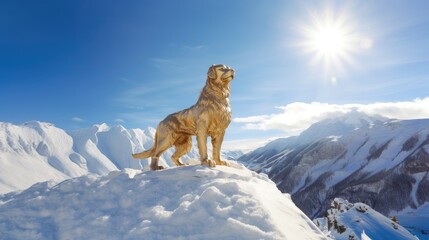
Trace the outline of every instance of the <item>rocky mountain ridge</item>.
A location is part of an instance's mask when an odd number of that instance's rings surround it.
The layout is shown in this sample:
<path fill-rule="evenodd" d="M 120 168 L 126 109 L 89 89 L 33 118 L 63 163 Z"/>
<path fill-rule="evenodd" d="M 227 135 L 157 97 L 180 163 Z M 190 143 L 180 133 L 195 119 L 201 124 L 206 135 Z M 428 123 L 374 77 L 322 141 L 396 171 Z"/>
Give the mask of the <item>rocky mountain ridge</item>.
<path fill-rule="evenodd" d="M 283 139 L 278 139 L 261 148 L 242 156 L 239 160 L 251 169 L 268 174 L 282 192 L 290 193 L 295 203 L 309 216 L 313 218 L 322 216 L 331 202 L 336 198 L 344 198 L 351 202 L 360 202 L 365 203 L 386 216 L 394 212 L 400 212 L 406 208 L 417 209 L 429 201 L 429 119 L 403 121 L 369 117 L 356 112 L 352 112 L 340 118 L 328 119 L 313 125 L 299 136 Z"/>

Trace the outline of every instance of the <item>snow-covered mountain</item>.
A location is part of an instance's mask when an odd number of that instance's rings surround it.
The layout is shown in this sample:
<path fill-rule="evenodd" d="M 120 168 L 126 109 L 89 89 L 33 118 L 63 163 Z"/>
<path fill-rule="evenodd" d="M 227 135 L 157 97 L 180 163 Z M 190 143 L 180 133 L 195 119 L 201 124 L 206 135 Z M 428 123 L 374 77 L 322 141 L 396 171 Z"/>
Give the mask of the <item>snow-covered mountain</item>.
<path fill-rule="evenodd" d="M 129 169 L 113 172 L 106 176 L 100 177 L 88 175 L 68 180 L 56 185 L 51 182 L 39 183 L 22 192 L 15 192 L 0 196 L 0 239 L 103 239 L 248 239 L 317 240 L 326 238 L 313 222 L 296 207 L 287 194 L 282 194 L 271 180 L 265 175 L 258 174 L 243 167 L 234 168 L 219 166 L 214 169 L 199 165 L 171 168 L 165 170 L 144 172 Z"/>
<path fill-rule="evenodd" d="M 95 125 L 90 128 L 67 132 L 49 123 L 39 122 L 31 122 L 20 125 L 0 122 L 0 194 L 15 190 L 28 188 L 35 183 L 50 180 L 61 181 L 72 177 L 76 177 L 91 173 L 103 175 L 115 170 L 127 168 L 141 169 L 148 166 L 148 160 L 136 160 L 131 157 L 131 152 L 138 152 L 152 147 L 155 129 L 149 127 L 145 130 L 137 129 L 126 129 L 121 126 L 110 127 L 105 124 Z M 181 159 L 185 162 L 198 160 L 198 149 L 194 146 L 190 152 Z M 160 163 L 166 166 L 173 166 L 170 156 L 175 149 L 169 149 L 160 159 Z M 238 158 L 237 152 L 232 152 L 232 159 Z M 228 151 L 225 156 L 228 160 Z"/>
<path fill-rule="evenodd" d="M 359 240 L 363 234 L 368 238 L 373 240 L 380 239 L 411 240 L 416 240 L 417 238 L 409 232 L 396 221 L 394 221 L 377 212 L 367 205 L 362 203 L 350 203 L 347 201 L 340 198 L 335 198 L 331 204 L 325 216 L 314 220 L 313 221 L 328 237 L 337 240 Z"/>
<path fill-rule="evenodd" d="M 369 117 L 355 111 L 338 118 L 325 120 L 313 125 L 299 136 L 285 139 L 278 139 L 261 148 L 247 154 L 237 160 L 256 171 L 266 173 L 277 185 L 282 192 L 290 193 L 297 206 L 312 218 L 320 216 L 325 213 L 331 201 L 338 197 L 353 202 L 363 202 L 386 216 L 412 210 L 415 215 L 429 200 L 429 119 L 399 121 Z M 429 227 L 429 216 L 425 216 L 425 232 Z"/>

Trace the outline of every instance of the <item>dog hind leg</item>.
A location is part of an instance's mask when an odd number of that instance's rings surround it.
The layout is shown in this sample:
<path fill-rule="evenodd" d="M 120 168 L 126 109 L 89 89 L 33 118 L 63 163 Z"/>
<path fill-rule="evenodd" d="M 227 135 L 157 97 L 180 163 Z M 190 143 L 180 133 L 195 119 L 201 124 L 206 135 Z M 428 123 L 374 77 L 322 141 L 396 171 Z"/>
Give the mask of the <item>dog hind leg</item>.
<path fill-rule="evenodd" d="M 151 159 L 151 164 L 150 166 L 152 170 L 157 170 L 165 168 L 163 167 L 158 165 L 159 159 L 163 152 L 167 150 L 168 148 L 172 147 L 174 142 L 175 142 L 173 136 L 170 132 L 164 131 L 162 131 L 162 126 L 159 126 L 157 132 L 158 133 L 156 147 L 153 151 L 153 153 Z"/>
<path fill-rule="evenodd" d="M 174 161 L 177 166 L 183 166 L 184 164 L 179 160 L 180 158 L 181 157 L 190 151 L 192 147 L 192 137 L 190 136 L 186 136 L 186 135 L 178 138 L 175 143 L 175 152 L 172 156 L 172 160 Z"/>

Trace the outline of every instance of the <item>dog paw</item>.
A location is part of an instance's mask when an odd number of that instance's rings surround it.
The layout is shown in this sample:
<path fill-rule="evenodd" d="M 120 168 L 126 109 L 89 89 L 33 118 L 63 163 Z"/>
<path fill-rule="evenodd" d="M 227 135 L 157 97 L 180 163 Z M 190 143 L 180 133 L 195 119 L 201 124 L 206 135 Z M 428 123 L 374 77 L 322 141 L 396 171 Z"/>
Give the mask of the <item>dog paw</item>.
<path fill-rule="evenodd" d="M 216 165 L 215 161 L 208 159 L 204 160 L 200 163 L 203 165 L 205 165 L 209 167 L 216 167 Z"/>
<path fill-rule="evenodd" d="M 155 170 L 156 171 L 157 170 L 161 170 L 165 168 L 162 166 L 151 166 L 151 170 Z"/>
<path fill-rule="evenodd" d="M 229 166 L 231 165 L 227 162 L 229 161 L 219 160 L 220 161 L 216 163 L 219 165 Z"/>

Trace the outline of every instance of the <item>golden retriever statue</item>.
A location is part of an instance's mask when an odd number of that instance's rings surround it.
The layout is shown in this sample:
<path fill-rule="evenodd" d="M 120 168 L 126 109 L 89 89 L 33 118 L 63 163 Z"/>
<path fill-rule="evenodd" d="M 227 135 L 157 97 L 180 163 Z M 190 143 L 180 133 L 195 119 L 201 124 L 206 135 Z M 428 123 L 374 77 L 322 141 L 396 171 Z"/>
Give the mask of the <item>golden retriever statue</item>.
<path fill-rule="evenodd" d="M 206 84 L 202 90 L 197 103 L 187 109 L 171 114 L 160 122 L 156 130 L 154 145 L 149 150 L 131 155 L 135 158 L 147 158 L 151 157 L 151 162 L 150 166 L 152 170 L 158 170 L 164 168 L 158 165 L 158 160 L 161 154 L 169 148 L 175 145 L 175 152 L 171 157 L 177 166 L 185 165 L 178 158 L 189 152 L 192 146 L 192 136 L 196 135 L 200 157 L 201 164 L 211 167 L 218 165 L 227 165 L 227 162 L 220 159 L 221 147 L 226 129 L 231 121 L 231 111 L 229 102 L 230 88 L 230 81 L 234 78 L 235 70 L 224 65 L 212 65 L 208 71 Z M 208 159 L 207 148 L 207 139 L 210 135 L 213 151 L 213 160 Z"/>

